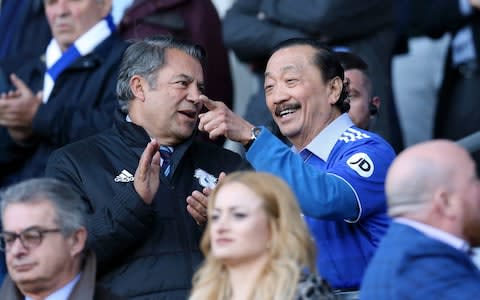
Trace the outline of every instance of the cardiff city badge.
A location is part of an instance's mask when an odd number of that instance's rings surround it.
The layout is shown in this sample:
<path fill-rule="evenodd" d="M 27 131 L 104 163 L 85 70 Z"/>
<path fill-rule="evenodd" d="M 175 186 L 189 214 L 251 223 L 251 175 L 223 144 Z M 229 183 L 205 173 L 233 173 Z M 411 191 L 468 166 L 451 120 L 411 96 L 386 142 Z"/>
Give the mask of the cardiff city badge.
<path fill-rule="evenodd" d="M 206 187 L 212 189 L 214 188 L 218 180 L 216 177 L 210 174 L 204 170 L 199 168 L 197 169 L 196 169 L 194 173 L 194 177 L 197 178 L 199 183 L 202 187 Z"/>

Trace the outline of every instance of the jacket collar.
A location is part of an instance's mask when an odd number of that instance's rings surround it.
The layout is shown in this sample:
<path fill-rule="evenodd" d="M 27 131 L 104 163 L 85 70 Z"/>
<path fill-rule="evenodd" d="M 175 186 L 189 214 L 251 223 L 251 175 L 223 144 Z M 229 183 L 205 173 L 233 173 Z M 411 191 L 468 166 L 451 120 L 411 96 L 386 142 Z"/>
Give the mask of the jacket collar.
<path fill-rule="evenodd" d="M 114 129 L 122 138 L 125 143 L 135 152 L 138 157 L 140 157 L 146 146 L 151 140 L 144 128 L 132 122 L 128 122 L 126 119 L 126 115 L 119 109 L 115 112 L 114 123 Z M 169 181 L 171 181 L 175 175 L 175 171 L 185 154 L 192 144 L 197 131 L 195 130 L 191 137 L 180 144 L 174 146 L 174 151 L 170 163 L 170 174 L 172 174 Z"/>

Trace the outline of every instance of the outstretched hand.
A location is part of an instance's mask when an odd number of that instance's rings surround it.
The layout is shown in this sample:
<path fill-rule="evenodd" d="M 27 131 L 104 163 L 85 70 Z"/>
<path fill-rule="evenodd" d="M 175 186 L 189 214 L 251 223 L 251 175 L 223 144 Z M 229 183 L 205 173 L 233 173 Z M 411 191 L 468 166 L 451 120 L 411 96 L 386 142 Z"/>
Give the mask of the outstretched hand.
<path fill-rule="evenodd" d="M 147 145 L 140 158 L 139 163 L 134 176 L 134 187 L 137 192 L 146 204 L 151 204 L 158 189 L 160 182 L 159 176 L 160 172 L 160 160 L 159 145 L 156 140 L 151 140 Z"/>
<path fill-rule="evenodd" d="M 19 78 L 15 74 L 11 74 L 10 79 L 16 89 L 5 93 L 0 93 L 0 125 L 7 127 L 9 133 L 13 140 L 20 143 L 28 139 L 32 134 L 32 122 L 42 101 L 42 93 L 40 92 L 34 95 L 28 86 Z"/>
<path fill-rule="evenodd" d="M 208 133 L 211 140 L 218 137 L 223 136 L 233 141 L 239 142 L 245 145 L 250 140 L 251 130 L 254 126 L 242 118 L 231 111 L 223 102 L 210 100 L 206 96 L 202 95 L 200 98 L 204 105 L 208 110 L 208 111 L 199 115 L 200 122 L 199 123 L 199 129 Z"/>
<path fill-rule="evenodd" d="M 206 187 L 201 192 L 197 191 L 193 191 L 192 195 L 187 197 L 186 202 L 187 200 L 187 210 L 193 218 L 194 218 L 198 225 L 203 225 L 207 222 L 208 218 L 207 211 L 208 205 L 208 198 L 213 190 Z M 219 176 L 217 184 L 227 175 L 222 171 Z"/>

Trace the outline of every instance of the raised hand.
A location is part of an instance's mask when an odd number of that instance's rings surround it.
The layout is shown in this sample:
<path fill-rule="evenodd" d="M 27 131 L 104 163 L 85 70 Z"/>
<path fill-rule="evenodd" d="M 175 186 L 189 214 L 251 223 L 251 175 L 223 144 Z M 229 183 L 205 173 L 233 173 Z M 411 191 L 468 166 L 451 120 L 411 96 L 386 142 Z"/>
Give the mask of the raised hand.
<path fill-rule="evenodd" d="M 203 95 L 199 97 L 202 100 L 203 104 L 209 111 L 199 115 L 200 122 L 199 123 L 199 129 L 203 131 L 208 132 L 211 139 L 214 139 L 220 136 L 224 136 L 229 139 L 235 141 L 245 144 L 250 140 L 251 130 L 254 126 L 239 116 L 234 113 L 222 102 L 210 100 L 205 96 Z"/>
<path fill-rule="evenodd" d="M 12 82 L 17 89 L 16 91 L 11 91 L 0 95 L 0 125 L 7 127 L 18 128 L 31 128 L 33 119 L 42 101 L 41 98 L 41 92 L 34 94 L 24 82 L 13 73 L 10 77 Z"/>
<path fill-rule="evenodd" d="M 146 204 L 151 204 L 154 198 L 159 186 L 160 182 L 159 178 L 160 170 L 160 160 L 159 145 L 156 140 L 152 140 L 152 141 L 148 143 L 140 158 L 139 163 L 134 176 L 134 187 L 137 192 Z"/>
<path fill-rule="evenodd" d="M 194 218 L 198 225 L 204 225 L 208 218 L 207 214 L 208 210 L 207 211 L 208 203 L 208 198 L 213 190 L 209 188 L 203 188 L 202 192 L 194 191 L 191 196 L 188 196 L 186 200 L 187 202 L 187 210 L 193 218 Z M 218 179 L 218 182 L 222 181 L 226 174 L 223 172 L 221 172 Z"/>

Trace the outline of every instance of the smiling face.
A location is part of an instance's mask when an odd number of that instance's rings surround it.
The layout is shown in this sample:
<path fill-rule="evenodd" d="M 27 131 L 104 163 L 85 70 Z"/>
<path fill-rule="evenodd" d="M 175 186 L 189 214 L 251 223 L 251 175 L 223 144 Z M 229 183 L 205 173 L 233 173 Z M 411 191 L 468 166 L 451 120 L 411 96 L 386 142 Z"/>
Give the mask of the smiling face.
<path fill-rule="evenodd" d="M 17 238 L 10 248 L 6 253 L 6 261 L 9 275 L 19 288 L 25 294 L 47 294 L 61 287 L 73 278 L 78 271 L 79 251 L 73 237 L 64 237 L 60 232 L 45 234 L 40 244 L 30 249 L 25 248 Z M 16 204 L 10 204 L 5 210 L 3 217 L 3 228 L 5 232 L 19 233 L 28 228 L 36 227 L 44 229 L 53 229 L 58 227 L 55 221 L 56 217 L 53 205 L 48 201 L 41 201 L 27 204 L 20 203 Z"/>
<path fill-rule="evenodd" d="M 216 196 L 213 211 L 210 217 L 210 227 L 211 247 L 212 255 L 228 266 L 236 265 L 244 263 L 258 262 L 263 261 L 268 254 L 268 247 L 271 233 L 270 233 L 268 217 L 263 206 L 263 200 L 244 184 L 232 182 L 221 187 Z"/>
<path fill-rule="evenodd" d="M 45 12 L 53 35 L 63 52 L 81 36 L 107 15 L 111 8 L 111 0 L 44 0 L 45 6 Z"/>
<path fill-rule="evenodd" d="M 157 71 L 155 83 L 152 87 L 143 77 L 138 80 L 142 87 L 142 92 L 139 96 L 142 104 L 140 125 L 144 127 L 151 137 L 157 138 L 158 142 L 163 145 L 175 145 L 180 143 L 192 135 L 194 129 L 197 123 L 199 113 L 202 107 L 200 99 L 204 89 L 203 70 L 199 61 L 193 57 L 180 50 L 170 48 L 165 50 L 165 64 Z"/>
<path fill-rule="evenodd" d="M 334 119 L 340 115 L 339 111 L 333 107 L 340 94 L 332 80 L 325 82 L 319 69 L 314 63 L 315 49 L 307 45 L 297 45 L 278 50 L 270 58 L 266 68 L 264 85 L 267 105 L 282 134 L 288 138 L 298 149 L 305 147 L 314 137 Z"/>

